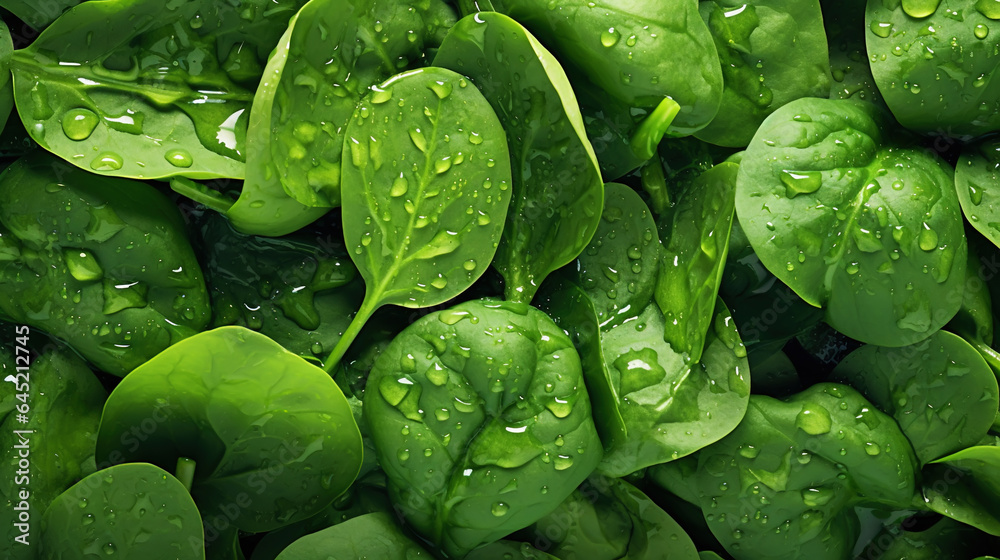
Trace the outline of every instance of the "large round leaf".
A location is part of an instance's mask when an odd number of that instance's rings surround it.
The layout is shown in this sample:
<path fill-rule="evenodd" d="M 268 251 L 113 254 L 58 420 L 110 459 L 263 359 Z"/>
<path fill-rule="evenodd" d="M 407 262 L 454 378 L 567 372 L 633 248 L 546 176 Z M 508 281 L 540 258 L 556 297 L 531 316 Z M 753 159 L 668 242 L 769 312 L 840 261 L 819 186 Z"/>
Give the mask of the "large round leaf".
<path fill-rule="evenodd" d="M 885 137 L 874 107 L 849 101 L 804 98 L 789 103 L 766 118 L 742 158 L 737 181 L 736 209 L 745 232 L 761 262 L 808 303 L 825 309 L 826 322 L 843 333 L 860 341 L 887 346 L 902 346 L 923 340 L 949 321 L 958 311 L 966 261 L 966 240 L 950 169 L 944 162 L 922 150 L 895 147 Z"/>
<path fill-rule="evenodd" d="M 405 329 L 378 358 L 369 378 L 365 398 L 365 417 L 371 428 L 380 463 L 388 478 L 390 494 L 398 511 L 423 537 L 450 555 L 458 556 L 528 525 L 555 508 L 595 467 L 602 456 L 578 357 L 568 337 L 545 314 L 525 304 L 485 300 L 476 300 L 425 316 Z"/>
<path fill-rule="evenodd" d="M 200 560 L 205 558 L 204 537 L 201 517 L 188 491 L 180 481 L 158 467 L 143 463 L 129 463 L 108 468 L 90 475 L 65 491 L 50 504 L 42 519 L 39 560 L 61 560 L 67 558 L 142 558 Z"/>
<path fill-rule="evenodd" d="M 865 20 L 867 51 L 875 81 L 886 103 L 901 125 L 917 131 L 958 136 L 977 135 L 1000 128 L 1000 35 L 997 31 L 997 20 L 1000 16 L 995 0 L 942 0 L 914 2 L 893 0 L 868 0 Z"/>
<path fill-rule="evenodd" d="M 992 371 L 983 358 L 971 345 L 955 335 L 944 331 L 938 331 L 928 339 L 907 347 L 889 348 L 867 345 L 853 352 L 837 365 L 832 374 L 832 380 L 848 383 L 859 390 L 881 410 L 893 416 L 913 446 L 918 458 L 924 463 L 975 444 L 984 437 L 996 418 L 999 402 L 997 381 Z"/>
<path fill-rule="evenodd" d="M 736 430 L 698 455 L 697 469 L 692 479 L 705 520 L 712 532 L 736 560 L 763 558 L 833 560 L 848 558 L 859 533 L 856 505 L 897 509 L 908 508 L 914 494 L 916 461 L 909 443 L 892 418 L 882 413 L 850 387 L 822 382 L 782 402 L 765 396 L 752 395 L 746 417 Z"/>
<path fill-rule="evenodd" d="M 192 493 L 208 523 L 223 515 L 232 525 L 249 532 L 266 531 L 309 517 L 322 509 L 349 486 L 360 469 L 362 441 L 350 407 L 337 385 L 321 370 L 290 353 L 265 336 L 241 327 L 224 327 L 196 335 L 169 348 L 133 372 L 118 385 L 106 403 L 97 443 L 97 462 L 146 461 L 173 471 L 180 457 L 196 461 Z"/>
<path fill-rule="evenodd" d="M 0 177 L 0 291 L 0 315 L 12 322 L 32 325 L 60 338 L 103 371 L 122 376 L 177 341 L 206 327 L 211 309 L 200 266 L 187 237 L 182 215 L 168 198 L 149 185 L 124 179 L 98 176 L 73 167 L 42 151 L 18 159 Z"/>
<path fill-rule="evenodd" d="M 724 82 L 724 88 L 719 112 L 709 125 L 695 134 L 698 138 L 718 145 L 740 147 L 747 145 L 766 116 L 776 109 L 797 98 L 825 96 L 829 92 L 831 79 L 826 35 L 819 0 L 758 0 L 751 2 L 740 0 L 713 0 L 699 3 L 699 12 L 711 31 L 720 60 Z"/>

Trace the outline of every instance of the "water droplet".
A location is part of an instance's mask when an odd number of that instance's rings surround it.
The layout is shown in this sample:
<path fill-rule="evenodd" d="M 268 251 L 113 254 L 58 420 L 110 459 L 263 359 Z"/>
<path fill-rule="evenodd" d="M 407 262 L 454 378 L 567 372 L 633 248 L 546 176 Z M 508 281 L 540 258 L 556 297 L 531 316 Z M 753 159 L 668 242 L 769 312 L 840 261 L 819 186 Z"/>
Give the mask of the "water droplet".
<path fill-rule="evenodd" d="M 973 205 L 980 205 L 982 201 L 983 195 L 983 190 L 980 186 L 970 182 L 969 187 L 969 193 L 970 199 Z"/>
<path fill-rule="evenodd" d="M 434 169 L 437 174 L 442 174 L 448 171 L 452 166 L 452 158 L 447 156 L 435 161 L 434 165 Z"/>
<path fill-rule="evenodd" d="M 981 14 L 990 19 L 995 20 L 1000 20 L 1000 0 L 978 0 L 976 4 L 976 8 Z"/>
<path fill-rule="evenodd" d="M 786 188 L 786 196 L 791 199 L 800 194 L 807 194 L 812 193 L 818 190 L 822 183 L 822 178 L 820 172 L 815 171 L 797 172 L 786 170 L 781 172 L 780 179 Z"/>
<path fill-rule="evenodd" d="M 431 281 L 431 285 L 435 288 L 439 289 L 443 289 L 447 286 L 448 282 L 447 278 L 444 276 L 439 274 L 438 276 Z"/>
<path fill-rule="evenodd" d="M 390 100 L 392 96 L 392 92 L 391 88 L 382 89 L 377 86 L 372 86 L 371 104 L 382 104 Z"/>
<path fill-rule="evenodd" d="M 890 36 L 892 29 L 892 22 L 877 22 L 873 21 L 870 26 L 870 30 L 877 36 L 881 38 L 887 38 Z"/>
<path fill-rule="evenodd" d="M 496 517 L 501 517 L 507 514 L 509 510 L 508 504 L 501 502 L 497 502 L 492 505 L 491 510 L 492 515 Z"/>
<path fill-rule="evenodd" d="M 406 178 L 402 174 L 394 180 L 390 190 L 390 196 L 394 197 L 398 197 L 402 196 L 407 192 L 408 188 L 408 182 Z"/>
<path fill-rule="evenodd" d="M 67 249 L 63 253 L 67 268 L 72 276 L 77 280 L 83 282 L 87 282 L 99 279 L 103 277 L 103 270 L 95 258 L 89 251 L 77 249 Z"/>
<path fill-rule="evenodd" d="M 491 221 L 489 215 L 479 210 L 477 218 L 477 224 L 481 226 L 488 225 Z"/>
<path fill-rule="evenodd" d="M 426 152 L 427 148 L 427 142 L 422 132 L 419 128 L 411 128 L 409 131 L 409 136 L 414 145 L 422 152 Z"/>
<path fill-rule="evenodd" d="M 122 168 L 123 162 L 121 156 L 112 152 L 103 152 L 96 157 L 90 164 L 91 169 L 95 171 L 116 171 Z"/>
<path fill-rule="evenodd" d="M 453 89 L 453 84 L 450 82 L 434 81 L 428 86 L 435 94 L 439 99 L 444 99 L 448 97 Z"/>
<path fill-rule="evenodd" d="M 555 459 L 553 463 L 555 470 L 565 470 L 569 468 L 573 465 L 573 457 L 569 455 L 556 455 Z"/>
<path fill-rule="evenodd" d="M 401 449 L 397 451 L 397 457 L 400 463 L 405 463 L 409 459 L 410 455 L 408 449 Z"/>
<path fill-rule="evenodd" d="M 865 449 L 866 453 L 870 456 L 875 456 L 879 455 L 881 451 L 880 447 L 877 443 L 873 442 L 867 442 L 865 445 Z"/>
<path fill-rule="evenodd" d="M 164 156 L 167 162 L 176 167 L 183 168 L 190 168 L 193 164 L 193 160 L 191 154 L 187 151 L 183 149 L 175 149 L 166 152 Z"/>
<path fill-rule="evenodd" d="M 114 555 L 117 551 L 115 545 L 109 542 L 105 544 L 102 548 L 103 553 L 108 556 Z"/>
<path fill-rule="evenodd" d="M 63 131 L 68 138 L 75 141 L 81 141 L 89 138 L 99 123 L 99 118 L 93 111 L 83 108 L 77 108 L 66 112 L 63 118 L 62 123 Z"/>
<path fill-rule="evenodd" d="M 925 18 L 933 14 L 937 9 L 941 0 L 902 0 L 902 8 L 905 13 L 914 18 Z"/>
<path fill-rule="evenodd" d="M 796 417 L 796 426 L 811 435 L 821 435 L 829 432 L 831 428 L 832 422 L 831 416 L 827 410 L 821 406 L 806 403 Z"/>
<path fill-rule="evenodd" d="M 925 251 L 932 251 L 938 247 L 938 236 L 936 232 L 930 228 L 928 224 L 924 223 L 921 231 L 918 237 L 918 244 L 920 248 Z"/>
<path fill-rule="evenodd" d="M 617 44 L 620 38 L 620 33 L 612 27 L 602 32 L 600 38 L 601 44 L 605 47 L 610 48 Z"/>
<path fill-rule="evenodd" d="M 989 31 L 988 27 L 982 24 L 977 24 L 974 29 L 974 36 L 979 39 L 985 39 L 988 35 Z"/>
<path fill-rule="evenodd" d="M 476 266 L 476 261 L 472 259 L 469 259 L 463 263 L 463 269 L 470 272 L 475 270 Z"/>

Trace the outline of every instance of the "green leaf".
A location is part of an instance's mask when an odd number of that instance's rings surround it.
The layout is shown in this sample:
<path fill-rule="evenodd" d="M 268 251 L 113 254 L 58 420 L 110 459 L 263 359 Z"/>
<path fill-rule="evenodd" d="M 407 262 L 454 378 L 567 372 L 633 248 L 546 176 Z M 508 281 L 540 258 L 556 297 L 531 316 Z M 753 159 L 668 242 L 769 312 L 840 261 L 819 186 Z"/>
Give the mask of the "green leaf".
<path fill-rule="evenodd" d="M 673 135 L 688 135 L 706 126 L 717 113 L 723 89 L 723 80 L 717 52 L 708 28 L 700 19 L 697 0 L 640 0 L 629 2 L 586 2 L 579 0 L 558 3 L 558 10 L 547 0 L 504 0 L 500 9 L 521 23 L 553 48 L 554 52 L 605 94 L 641 114 L 653 110 L 668 96 L 681 107 L 668 132 Z"/>
<path fill-rule="evenodd" d="M 1000 467 L 1000 448 L 992 445 L 981 445 L 967 448 L 936 460 L 923 468 L 923 498 L 929 508 L 941 514 L 996 536 L 1000 536 L 1000 479 L 998 475 Z"/>
<path fill-rule="evenodd" d="M 605 186 L 603 211 L 595 233 L 586 249 L 579 255 L 576 265 L 569 268 L 565 275 L 585 290 L 597 314 L 600 329 L 610 329 L 637 315 L 652 301 L 661 258 L 661 250 L 655 223 L 649 209 L 635 191 L 621 184 L 610 183 Z"/>
<path fill-rule="evenodd" d="M 957 0 L 945 0 L 938 2 L 888 2 L 869 0 L 865 16 L 867 51 L 875 81 L 886 103 L 900 124 L 915 131 L 956 136 L 974 136 L 1000 128 L 1000 89 L 995 81 L 1000 69 L 1000 33 L 996 32 L 998 14 L 993 2 L 982 0 L 974 3 Z"/>
<path fill-rule="evenodd" d="M 600 460 L 601 444 L 596 431 L 578 357 L 568 337 L 543 313 L 525 304 L 488 300 L 475 300 L 427 315 L 406 328 L 379 357 L 368 380 L 364 411 L 395 508 L 424 538 L 450 556 L 459 556 L 530 524 L 551 511 L 589 475 Z"/>
<path fill-rule="evenodd" d="M 257 532 L 274 529 L 315 515 L 346 489 L 355 478 L 361 463 L 361 438 L 348 403 L 334 382 L 321 370 L 290 353 L 265 336 L 240 327 L 225 327 L 198 334 L 173 346 L 134 371 L 114 389 L 105 407 L 97 443 L 97 460 L 115 462 L 143 460 L 173 470 L 179 458 L 191 458 L 197 463 L 191 492 L 209 525 L 221 519 L 244 531 Z"/>
<path fill-rule="evenodd" d="M 698 553 L 694 544 L 681 526 L 674 519 L 639 490 L 624 480 L 595 475 L 588 479 L 550 514 L 519 534 L 540 548 L 563 560 L 650 560 L 662 558 L 666 553 L 671 560 L 698 560 Z"/>
<path fill-rule="evenodd" d="M 767 557 L 775 560 L 804 558 L 821 559 L 847 559 L 860 532 L 854 506 L 867 506 L 901 509 L 908 507 L 915 491 L 914 481 L 916 462 L 910 445 L 892 418 L 880 412 L 853 389 L 838 384 L 820 383 L 784 401 L 753 395 L 745 418 L 731 434 L 699 453 L 697 470 L 694 476 L 702 512 L 713 534 L 737 560 Z"/>
<path fill-rule="evenodd" d="M 434 46 L 436 30 L 453 24 L 449 10 L 439 2 L 372 0 L 310 0 L 293 19 L 264 71 L 267 77 L 255 95 L 248 135 L 248 160 L 247 183 L 255 183 L 257 188 L 277 193 L 282 190 L 301 204 L 312 207 L 340 206 L 341 154 L 344 142 L 344 128 L 362 97 L 370 88 L 416 62 L 420 62 L 426 47 Z"/>
<path fill-rule="evenodd" d="M 428 307 L 448 301 L 468 288 L 490 265 L 502 232 L 510 200 L 510 160 L 503 129 L 486 100 L 468 80 L 449 70 L 434 67 L 402 73 L 383 83 L 362 101 L 348 125 L 343 160 L 343 228 L 349 252 L 366 284 L 365 299 L 347 332 L 324 365 L 331 372 L 371 314 L 385 303 L 413 308 Z"/>
<path fill-rule="evenodd" d="M 45 508 L 57 496 L 95 468 L 94 461 L 95 444 L 101 409 L 107 394 L 97 379 L 78 356 L 64 346 L 54 344 L 45 337 L 22 326 L 15 334 L 14 328 L 1 328 L 5 341 L 17 341 L 14 347 L 41 351 L 36 355 L 10 352 L 8 346 L 0 347 L 3 382 L 0 387 L 0 501 L 7 506 L 0 511 L 0 523 L 4 529 L 2 536 L 8 544 L 8 560 L 34 560 L 38 547 L 37 531 Z M 27 423 L 18 422 L 17 405 L 28 405 Z M 20 467 L 21 453 L 29 453 L 31 470 L 27 474 Z M 21 512 L 27 512 L 30 522 L 18 525 Z M 18 494 L 27 490 L 27 500 Z M 23 346 L 19 340 L 31 339 Z M 15 540 L 19 535 L 25 541 Z"/>
<path fill-rule="evenodd" d="M 913 345 L 897 348 L 889 348 L 867 345 L 854 351 L 838 364 L 831 375 L 831 380 L 846 383 L 859 390 L 881 410 L 894 417 L 911 443 L 920 462 L 924 463 L 975 444 L 983 438 L 992 425 L 1000 405 L 1000 391 L 992 371 L 976 349 L 957 336 L 944 331 L 938 331 L 927 339 Z"/>
<path fill-rule="evenodd" d="M 384 560 L 431 560 L 435 558 L 416 542 L 403 533 L 388 513 L 370 513 L 298 539 L 278 555 L 277 560 L 355 560 L 359 558 L 368 558 Z"/>
<path fill-rule="evenodd" d="M 157 0 L 83 2 L 55 21 L 27 48 L 15 53 L 13 64 L 16 106 L 26 129 L 37 143 L 77 166 L 101 174 L 146 179 L 180 175 L 197 179 L 220 177 L 243 178 L 249 105 L 268 53 L 275 47 L 286 23 L 303 0 L 243 0 L 237 4 L 200 0 L 170 4 Z"/>
<path fill-rule="evenodd" d="M 726 261 L 733 218 L 736 177 L 739 167 L 733 163 L 723 163 L 703 173 L 685 186 L 675 196 L 674 204 L 660 220 L 660 226 L 663 233 L 663 252 L 655 289 L 655 300 L 666 318 L 664 337 L 676 352 L 687 353 L 692 361 L 698 361 L 713 317 L 724 265 Z"/>
<path fill-rule="evenodd" d="M 261 332 L 288 350 L 317 363 L 334 347 L 349 324 L 363 295 L 364 286 L 347 254 L 336 228 L 317 227 L 279 238 L 240 235 L 222 217 L 209 213 L 200 228 L 205 247 L 205 270 L 213 312 L 212 326 L 239 325 Z"/>
<path fill-rule="evenodd" d="M 955 183 L 958 196 L 964 214 L 972 227 L 996 245 L 1000 246 L 1000 191 L 994 186 L 1000 184 L 1000 139 L 992 138 L 968 145 L 964 148 L 955 169 Z"/>
<path fill-rule="evenodd" d="M 50 504 L 42 519 L 39 560 L 55 560 L 70 557 L 109 557 L 117 555 L 144 558 L 162 558 L 166 555 L 197 560 L 205 559 L 204 540 L 199 512 L 184 486 L 167 472 L 151 464 L 131 463 L 108 468 L 90 475 L 64 492 Z"/>
<path fill-rule="evenodd" d="M 595 154 L 586 134 L 574 92 L 559 62 L 522 26 L 503 14 L 484 12 L 463 18 L 449 33 L 434 59 L 434 63 L 468 76 L 490 102 L 506 132 L 512 159 L 512 203 L 494 265 L 504 278 L 506 299 L 530 303 L 540 284 L 550 273 L 576 258 L 594 235 L 600 216 L 603 185 Z"/>
<path fill-rule="evenodd" d="M 182 216 L 170 200 L 151 186 L 138 182 L 86 173 L 41 151 L 17 160 L 0 178 L 0 284 L 6 295 L 0 299 L 0 313 L 10 321 L 34 326 L 64 341 L 104 372 L 123 376 L 171 344 L 204 328 L 209 320 L 209 302 L 200 267 L 188 241 Z"/>
<path fill-rule="evenodd" d="M 746 146 L 765 117 L 776 109 L 795 99 L 806 97 L 826 97 L 830 89 L 830 63 L 819 0 L 759 0 L 749 3 L 738 0 L 714 0 L 699 3 L 699 12 L 711 31 L 720 60 L 725 85 L 718 113 L 709 125 L 696 133 L 697 138 L 719 145 L 738 147 Z"/>
<path fill-rule="evenodd" d="M 950 169 L 944 162 L 922 150 L 897 147 L 885 139 L 873 106 L 840 100 L 800 99 L 783 106 L 765 120 L 742 158 L 737 182 L 736 209 L 747 236 L 764 265 L 808 303 L 824 309 L 826 322 L 839 331 L 860 341 L 885 346 L 904 346 L 926 338 L 955 316 L 962 299 L 953 297 L 965 280 L 966 242 Z"/>

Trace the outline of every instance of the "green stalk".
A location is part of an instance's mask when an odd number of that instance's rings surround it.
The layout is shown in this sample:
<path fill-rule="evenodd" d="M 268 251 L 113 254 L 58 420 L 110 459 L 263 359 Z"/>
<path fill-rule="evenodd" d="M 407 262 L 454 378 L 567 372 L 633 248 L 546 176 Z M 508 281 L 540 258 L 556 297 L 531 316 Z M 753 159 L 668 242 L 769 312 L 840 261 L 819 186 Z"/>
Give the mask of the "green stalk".
<path fill-rule="evenodd" d="M 655 155 L 658 144 L 666 133 L 670 125 L 680 111 L 680 105 L 670 98 L 666 96 L 657 106 L 642 122 L 630 141 L 630 146 L 635 156 L 641 161 L 647 161 Z"/>
<path fill-rule="evenodd" d="M 197 462 L 192 459 L 184 457 L 179 457 L 177 461 L 176 472 L 176 477 L 183 485 L 190 493 L 192 486 Z"/>
<path fill-rule="evenodd" d="M 1000 353 L 999 353 L 991 347 L 978 339 L 971 337 L 966 338 L 979 352 L 993 371 L 994 375 L 1000 380 Z"/>
<path fill-rule="evenodd" d="M 170 181 L 170 188 L 178 193 L 222 214 L 226 214 L 235 203 L 232 199 L 206 186 L 186 178 L 175 178 Z"/>
<path fill-rule="evenodd" d="M 360 308 L 348 327 L 336 345 L 323 363 L 323 369 L 328 373 L 332 375 L 335 368 L 343 357 L 353 341 L 357 337 L 361 330 L 379 306 L 375 298 L 370 298 L 367 292 Z"/>

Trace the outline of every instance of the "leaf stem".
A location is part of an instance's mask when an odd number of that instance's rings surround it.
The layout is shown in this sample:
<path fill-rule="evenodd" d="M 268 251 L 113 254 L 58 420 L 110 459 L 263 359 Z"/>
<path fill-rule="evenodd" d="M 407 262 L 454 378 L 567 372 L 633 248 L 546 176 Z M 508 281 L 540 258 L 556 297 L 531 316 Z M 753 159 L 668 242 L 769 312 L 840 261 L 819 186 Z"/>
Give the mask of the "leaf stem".
<path fill-rule="evenodd" d="M 994 375 L 1000 380 L 1000 353 L 999 353 L 991 347 L 975 337 L 967 337 L 966 340 L 971 343 L 982 356 L 993 371 Z"/>
<path fill-rule="evenodd" d="M 175 470 L 176 477 L 190 493 L 192 487 L 196 466 L 196 461 L 186 457 L 179 457 L 177 461 L 176 472 Z"/>
<path fill-rule="evenodd" d="M 222 214 L 226 214 L 235 203 L 232 199 L 204 185 L 183 177 L 171 179 L 170 184 L 171 189 L 178 193 Z"/>
<path fill-rule="evenodd" d="M 641 123 L 630 141 L 630 146 L 634 155 L 642 161 L 646 161 L 652 158 L 656 153 L 656 148 L 680 110 L 680 105 L 670 98 L 666 96 L 657 106 Z"/>
<path fill-rule="evenodd" d="M 358 335 L 363 327 L 380 305 L 378 301 L 379 298 L 370 297 L 367 291 L 366 295 L 358 311 L 336 345 L 323 363 L 323 369 L 328 373 L 332 375 L 335 368 L 343 357 L 353 341 Z"/>

